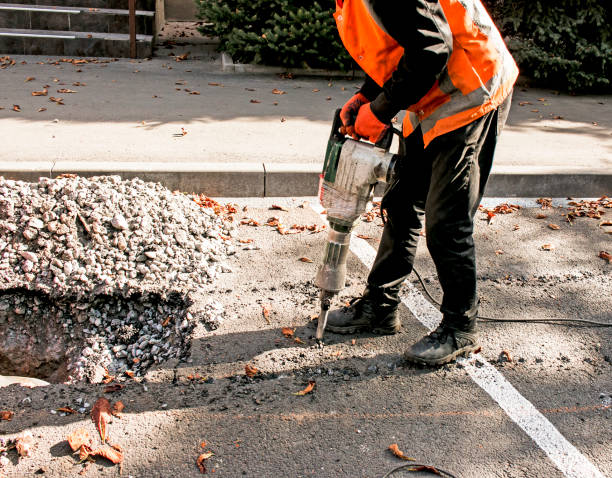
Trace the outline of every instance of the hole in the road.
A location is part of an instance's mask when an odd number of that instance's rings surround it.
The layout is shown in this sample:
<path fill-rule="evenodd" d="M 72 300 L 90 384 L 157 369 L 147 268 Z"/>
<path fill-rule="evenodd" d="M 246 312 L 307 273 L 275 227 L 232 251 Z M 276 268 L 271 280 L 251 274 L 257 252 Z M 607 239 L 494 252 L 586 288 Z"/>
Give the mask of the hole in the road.
<path fill-rule="evenodd" d="M 86 380 L 96 383 L 102 381 L 107 373 L 112 375 L 130 371 L 136 375 L 142 375 L 152 366 L 173 358 L 183 359 L 189 354 L 191 333 L 195 325 L 195 319 L 187 310 L 192 302 L 182 294 L 173 293 L 163 298 L 158 294 L 149 293 L 135 294 L 128 297 L 113 295 L 93 295 L 85 301 L 77 301 L 67 298 L 56 300 L 43 293 L 27 291 L 23 288 L 0 292 L 0 375 L 35 377 L 52 382 L 75 382 Z"/>

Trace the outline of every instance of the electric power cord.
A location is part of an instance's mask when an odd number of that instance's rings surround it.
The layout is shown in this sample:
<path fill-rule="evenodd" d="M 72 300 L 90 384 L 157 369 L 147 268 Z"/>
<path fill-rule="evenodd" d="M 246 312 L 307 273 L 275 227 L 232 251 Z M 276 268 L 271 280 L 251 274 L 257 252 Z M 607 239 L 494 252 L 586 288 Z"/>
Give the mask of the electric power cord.
<path fill-rule="evenodd" d="M 584 319 L 572 318 L 547 318 L 525 319 L 496 318 L 478 315 L 477 318 L 487 322 L 499 322 L 522 323 L 527 323 L 550 324 L 556 325 L 579 326 L 577 325 L 596 327 L 611 327 L 612 323 L 608 323 Z M 413 267 L 413 271 L 417 277 L 425 293 L 433 303 L 440 307 L 441 303 L 433 297 L 425 284 L 417 270 Z"/>

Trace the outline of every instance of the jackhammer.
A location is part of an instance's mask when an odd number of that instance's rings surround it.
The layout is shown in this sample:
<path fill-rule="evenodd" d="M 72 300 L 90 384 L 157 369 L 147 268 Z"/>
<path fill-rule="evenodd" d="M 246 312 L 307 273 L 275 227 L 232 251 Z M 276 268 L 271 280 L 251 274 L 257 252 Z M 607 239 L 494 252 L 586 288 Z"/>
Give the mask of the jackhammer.
<path fill-rule="evenodd" d="M 392 177 L 397 156 L 389 152 L 394 133 L 399 134 L 394 128 L 390 128 L 384 138 L 376 145 L 348 138 L 339 131 L 342 125 L 339 108 L 335 113 L 330 136 L 327 146 L 323 170 L 320 176 L 319 197 L 321 204 L 326 210 L 329 224 L 328 237 L 321 264 L 318 269 L 315 282 L 320 289 L 321 310 L 318 320 L 316 339 L 322 340 L 333 297 L 345 287 L 346 265 L 352 231 L 373 197 L 374 189 L 378 182 L 388 183 Z"/>

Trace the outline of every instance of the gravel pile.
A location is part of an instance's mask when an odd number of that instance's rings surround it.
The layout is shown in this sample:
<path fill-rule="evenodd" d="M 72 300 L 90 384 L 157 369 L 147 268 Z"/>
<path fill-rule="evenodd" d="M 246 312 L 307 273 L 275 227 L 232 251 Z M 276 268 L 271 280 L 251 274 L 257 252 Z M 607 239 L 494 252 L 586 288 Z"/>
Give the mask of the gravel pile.
<path fill-rule="evenodd" d="M 211 284 L 220 273 L 231 271 L 223 262 L 236 251 L 228 238 L 234 235 L 234 226 L 211 207 L 201 207 L 185 194 L 174 193 L 157 184 L 111 176 L 93 178 L 67 177 L 55 179 L 41 178 L 37 184 L 0 179 L 0 365 L 8 372 L 22 375 L 53 376 L 42 369 L 57 361 L 56 376 L 75 381 L 87 378 L 95 382 L 104 377 L 106 367 L 111 373 L 129 370 L 139 375 L 152 365 L 173 357 L 184 358 L 189 352 L 189 337 L 198 320 L 211 329 L 216 328 L 225 313 L 216 300 L 192 310 L 190 294 L 205 284 Z M 32 362 L 33 352 L 41 356 L 40 365 Z"/>

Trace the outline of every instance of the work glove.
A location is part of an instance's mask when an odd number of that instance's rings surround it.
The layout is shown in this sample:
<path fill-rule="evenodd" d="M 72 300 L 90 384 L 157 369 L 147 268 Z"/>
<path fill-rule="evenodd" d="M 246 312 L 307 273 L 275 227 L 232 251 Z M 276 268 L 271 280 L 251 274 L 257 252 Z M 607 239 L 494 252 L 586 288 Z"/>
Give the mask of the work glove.
<path fill-rule="evenodd" d="M 370 102 L 360 107 L 354 126 L 354 133 L 359 137 L 363 137 L 375 144 L 381 141 L 390 127 L 390 125 L 383 122 L 378 119 L 372 110 Z"/>
<path fill-rule="evenodd" d="M 341 130 L 341 134 L 347 134 L 357 139 L 354 130 L 354 125 L 359 111 L 362 106 L 370 102 L 363 94 L 359 92 L 349 99 L 342 108 L 340 113 L 340 117 L 344 126 Z"/>

